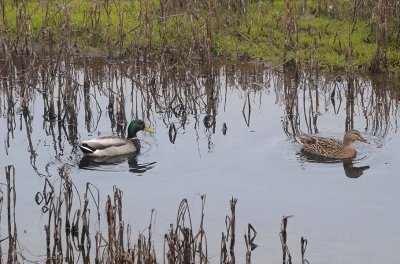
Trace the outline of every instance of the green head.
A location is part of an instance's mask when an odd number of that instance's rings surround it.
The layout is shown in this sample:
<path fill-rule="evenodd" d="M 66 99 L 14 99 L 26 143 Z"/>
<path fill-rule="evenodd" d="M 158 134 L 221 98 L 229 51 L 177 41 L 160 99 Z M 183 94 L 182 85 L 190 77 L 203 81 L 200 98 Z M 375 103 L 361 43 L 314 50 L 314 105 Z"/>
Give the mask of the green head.
<path fill-rule="evenodd" d="M 128 134 L 127 138 L 133 138 L 137 137 L 137 132 L 143 130 L 144 130 L 151 133 L 155 133 L 155 130 L 147 126 L 142 120 L 137 119 L 132 121 L 131 122 L 128 127 Z"/>

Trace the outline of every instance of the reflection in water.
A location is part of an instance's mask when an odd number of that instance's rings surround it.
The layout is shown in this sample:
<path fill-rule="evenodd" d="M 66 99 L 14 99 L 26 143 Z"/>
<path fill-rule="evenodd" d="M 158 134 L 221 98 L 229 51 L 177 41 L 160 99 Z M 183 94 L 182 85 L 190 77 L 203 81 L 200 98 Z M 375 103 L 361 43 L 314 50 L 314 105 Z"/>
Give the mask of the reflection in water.
<path fill-rule="evenodd" d="M 277 90 L 280 100 L 284 102 L 285 108 L 282 120 L 283 129 L 288 136 L 292 137 L 301 131 L 311 135 L 319 132 L 318 121 L 319 117 L 325 113 L 329 115 L 338 115 L 344 109 L 345 118 L 342 133 L 351 129 L 361 129 L 355 126 L 355 117 L 359 116 L 363 116 L 365 121 L 364 131 L 372 136 L 385 137 L 390 129 L 395 125 L 397 129 L 397 122 L 393 123 L 390 120 L 397 120 L 399 109 L 398 107 L 400 86 L 394 82 L 389 84 L 388 80 L 375 77 L 369 80 L 363 79 L 350 74 L 342 78 L 335 78 L 331 79 L 319 76 L 318 73 L 304 72 L 300 79 L 289 72 L 284 77 L 281 89 Z M 345 107 L 341 108 L 344 101 Z"/>
<path fill-rule="evenodd" d="M 375 77 L 369 80 L 358 77 L 352 74 L 349 74 L 340 78 L 334 78 L 322 77 L 316 72 L 303 72 L 301 77 L 284 67 L 284 77 L 281 89 L 276 90 L 279 94 L 280 101 L 284 102 L 284 112 L 282 116 L 282 127 L 284 131 L 289 138 L 293 138 L 297 135 L 304 133 L 312 135 L 319 133 L 321 129 L 318 124 L 320 117 L 325 115 L 325 121 L 331 119 L 333 124 L 338 122 L 334 120 L 341 114 L 345 116 L 341 130 L 329 131 L 329 134 L 334 134 L 339 135 L 351 129 L 359 129 L 364 128 L 362 132 L 376 138 L 381 142 L 387 141 L 386 137 L 389 131 L 396 131 L 398 128 L 397 122 L 400 111 L 398 105 L 400 98 L 400 86 L 394 82 L 390 83 L 388 79 Z M 347 162 L 343 164 L 346 176 L 351 177 L 360 177 L 369 166 L 356 167 L 357 161 L 349 163 Z M 319 162 L 332 162 L 324 160 Z M 360 123 L 365 123 L 361 128 Z M 321 130 L 326 130 L 325 126 Z M 376 146 L 368 146 L 372 148 Z M 315 161 L 315 157 L 311 159 Z"/>
<path fill-rule="evenodd" d="M 0 95 L 0 113 L 4 118 L 8 132 L 4 135 L 5 151 L 8 153 L 17 129 L 25 130 L 31 165 L 39 176 L 48 175 L 48 171 L 36 165 L 40 156 L 37 149 L 42 144 L 49 147 L 52 160 L 62 162 L 66 155 L 65 150 L 75 145 L 83 133 L 87 134 L 100 133 L 103 127 L 123 137 L 128 120 L 140 118 L 156 127 L 158 121 L 167 127 L 171 144 L 175 144 L 190 125 L 195 131 L 194 136 L 199 146 L 201 138 L 206 138 L 208 152 L 213 152 L 215 148 L 214 137 L 219 126 L 226 135 L 226 120 L 222 120 L 219 112 L 225 112 L 230 106 L 229 96 L 238 96 L 240 103 L 242 123 L 248 127 L 254 122 L 253 114 L 263 107 L 265 100 L 273 91 L 276 105 L 282 106 L 282 128 L 286 135 L 291 138 L 302 131 L 312 135 L 328 128 L 320 126 L 321 120 L 345 116 L 335 124 L 341 123 L 340 128 L 332 132 L 340 134 L 349 129 L 356 128 L 367 134 L 384 140 L 389 131 L 397 130 L 397 122 L 400 112 L 398 104 L 400 98 L 399 85 L 396 81 L 377 77 L 365 79 L 350 74 L 337 78 L 322 77 L 317 71 L 299 71 L 286 66 L 281 69 L 268 70 L 264 65 L 232 64 L 228 63 L 207 65 L 194 61 L 189 62 L 162 60 L 159 64 L 133 62 L 125 63 L 108 63 L 100 58 L 79 58 L 60 52 L 56 58 L 38 57 L 33 61 L 26 57 L 18 56 L 0 66 L 0 72 L 2 77 Z M 84 122 L 84 131 L 78 131 L 79 122 Z M 47 136 L 46 141 L 36 136 L 44 132 Z M 41 115 L 42 127 L 35 126 Z"/>
<path fill-rule="evenodd" d="M 91 58 L 79 58 L 60 52 L 53 57 L 39 56 L 33 62 L 22 56 L 14 57 L 12 61 L 0 61 L 0 117 L 1 127 L 0 131 L 6 155 L 15 163 L 26 161 L 33 168 L 26 172 L 28 178 L 34 172 L 50 185 L 43 189 L 43 198 L 48 193 L 52 199 L 50 206 L 59 212 L 61 204 L 72 203 L 73 184 L 67 177 L 70 161 L 75 161 L 79 154 L 77 147 L 79 139 L 113 132 L 123 137 L 128 120 L 140 118 L 168 133 L 169 139 L 165 144 L 175 144 L 177 150 L 184 155 L 193 148 L 188 147 L 191 137 L 195 139 L 200 149 L 212 152 L 218 147 L 226 152 L 228 143 L 249 136 L 247 128 L 262 124 L 269 130 L 253 134 L 248 146 L 258 148 L 258 154 L 271 154 L 273 148 L 268 143 L 303 132 L 310 134 L 323 133 L 343 137 L 343 132 L 351 128 L 356 128 L 376 139 L 370 149 L 382 147 L 398 129 L 400 90 L 400 82 L 389 78 L 376 78 L 366 79 L 351 75 L 344 76 L 340 79 L 320 76 L 318 72 L 300 72 L 287 68 L 270 70 L 262 65 L 219 64 L 207 65 L 196 62 L 171 61 L 162 59 L 155 63 L 142 63 L 134 60 L 123 63 L 106 63 L 103 59 Z M 157 157 L 157 162 L 140 163 L 141 156 L 128 156 L 105 158 L 83 157 L 78 166 L 85 170 L 130 172 L 141 175 L 172 156 L 165 148 Z M 360 155 L 369 164 L 368 154 L 373 151 L 361 149 L 358 159 L 347 161 L 318 161 L 325 163 L 330 162 L 343 171 L 347 177 L 356 178 L 368 172 L 369 166 L 360 166 Z M 51 188 L 52 164 L 66 169 L 57 168 L 60 174 L 56 181 L 64 181 L 63 187 L 71 190 L 53 195 L 55 188 Z M 61 232 L 63 224 L 56 215 L 49 212 L 48 227 L 58 231 L 54 241 L 62 241 Z M 71 210 L 66 212 L 68 221 L 87 221 L 86 199 L 80 199 L 81 218 Z M 174 173 L 178 167 L 170 162 L 166 171 L 170 181 L 175 182 Z M 282 116 L 282 132 L 279 124 L 265 125 L 270 117 Z M 75 248 L 68 240 L 75 239 L 78 246 L 83 249 L 82 238 L 66 236 L 72 252 Z M 258 163 L 251 171 L 266 171 L 267 161 Z M 236 166 L 226 166 L 226 173 L 238 174 Z M 48 243 L 48 252 L 55 252 L 58 258 L 64 259 L 55 245 L 52 251 Z M 212 157 L 230 159 L 229 154 L 220 152 Z M 85 197 L 93 197 L 101 195 L 90 195 L 92 186 L 88 184 Z M 191 160 L 182 166 L 190 167 L 197 160 Z M 288 148 L 291 154 L 295 154 L 294 143 Z M 308 157 L 301 161 L 314 162 L 318 160 Z M 265 140 L 273 130 L 272 141 Z M 78 255 L 89 257 L 89 250 Z M 233 155 L 257 155 L 238 152 Z M 221 127 L 224 138 L 218 137 Z M 26 148 L 28 157 L 24 160 L 24 155 Z M 255 146 L 259 141 L 266 145 Z M 303 159 L 302 153 L 295 158 Z M 294 173 L 284 169 L 283 173 Z M 268 180 L 277 180 L 271 176 Z"/>
<path fill-rule="evenodd" d="M 129 170 L 129 171 L 134 173 L 141 174 L 155 167 L 156 162 L 152 162 L 139 164 L 137 158 L 130 158 L 129 160 L 128 158 Z"/>
<path fill-rule="evenodd" d="M 138 174 L 142 174 L 151 169 L 155 166 L 156 162 L 144 163 L 139 163 L 137 154 L 127 154 L 129 155 L 107 156 L 99 157 L 83 156 L 79 163 L 79 169 L 98 170 L 107 170 L 109 167 L 111 170 L 115 170 L 116 165 L 120 165 L 126 162 L 128 163 L 129 172 Z"/>
<path fill-rule="evenodd" d="M 347 160 L 333 159 L 324 157 L 310 153 L 306 152 L 302 148 L 299 153 L 300 156 L 302 160 L 313 163 L 343 163 L 343 168 L 346 176 L 350 178 L 357 178 L 363 175 L 364 171 L 369 169 L 370 167 L 369 165 L 361 166 L 355 166 L 356 162 L 355 160 L 350 160 L 352 159 Z"/>
<path fill-rule="evenodd" d="M 343 161 L 343 166 L 345 173 L 346 176 L 350 178 L 357 178 L 361 176 L 365 170 L 369 169 L 371 167 L 369 166 L 362 166 L 358 167 L 354 166 L 354 162 L 350 160 L 351 161 Z"/>

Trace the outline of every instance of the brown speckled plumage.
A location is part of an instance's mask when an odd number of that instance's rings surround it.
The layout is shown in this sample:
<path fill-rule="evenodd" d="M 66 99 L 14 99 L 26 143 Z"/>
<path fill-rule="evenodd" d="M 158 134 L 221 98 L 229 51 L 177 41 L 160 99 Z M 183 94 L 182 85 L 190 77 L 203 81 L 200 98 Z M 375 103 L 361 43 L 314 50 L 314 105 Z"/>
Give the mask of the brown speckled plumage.
<path fill-rule="evenodd" d="M 356 140 L 369 144 L 361 135 L 359 131 L 355 130 L 349 130 L 344 137 L 343 142 L 336 139 L 313 136 L 303 135 L 296 136 L 296 140 L 303 145 L 303 150 L 309 153 L 327 158 L 338 159 L 349 159 L 354 157 L 357 153 L 355 149 L 352 144 Z"/>

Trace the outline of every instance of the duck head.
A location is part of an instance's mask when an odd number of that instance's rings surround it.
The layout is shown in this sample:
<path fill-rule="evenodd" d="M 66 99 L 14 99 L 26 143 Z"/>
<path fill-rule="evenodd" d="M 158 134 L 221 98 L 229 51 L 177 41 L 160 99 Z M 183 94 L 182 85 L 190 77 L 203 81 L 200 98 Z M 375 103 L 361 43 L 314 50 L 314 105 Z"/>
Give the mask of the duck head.
<path fill-rule="evenodd" d="M 137 137 L 137 132 L 143 130 L 151 133 L 155 133 L 155 130 L 146 125 L 145 124 L 142 120 L 137 119 L 132 121 L 131 122 L 128 127 L 128 134 L 127 138 L 133 138 Z"/>
<path fill-rule="evenodd" d="M 344 140 L 343 141 L 344 145 L 350 145 L 355 141 L 359 141 L 367 144 L 371 144 L 368 141 L 363 138 L 361 134 L 358 130 L 352 129 L 353 130 L 348 130 L 344 136 Z"/>

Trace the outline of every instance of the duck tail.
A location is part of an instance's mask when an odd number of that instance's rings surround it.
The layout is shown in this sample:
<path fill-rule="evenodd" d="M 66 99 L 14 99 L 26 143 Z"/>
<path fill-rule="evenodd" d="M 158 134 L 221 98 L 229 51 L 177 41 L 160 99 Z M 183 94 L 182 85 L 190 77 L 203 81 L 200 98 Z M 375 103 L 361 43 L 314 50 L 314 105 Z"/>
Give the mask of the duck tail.
<path fill-rule="evenodd" d="M 297 135 L 296 134 L 295 139 L 299 144 L 304 144 L 303 141 L 302 136 Z"/>
<path fill-rule="evenodd" d="M 295 138 L 298 143 L 303 145 L 304 144 L 311 144 L 315 143 L 315 138 L 305 135 L 296 135 Z"/>
<path fill-rule="evenodd" d="M 80 145 L 79 146 L 79 147 L 84 154 L 89 154 L 94 153 L 96 149 L 95 149 L 87 144 L 88 143 L 84 143 Z"/>

